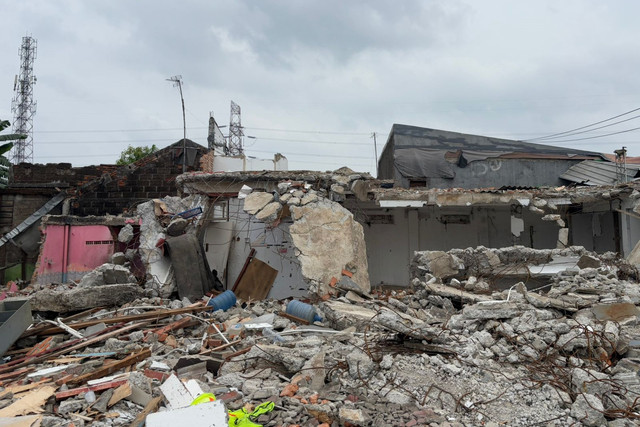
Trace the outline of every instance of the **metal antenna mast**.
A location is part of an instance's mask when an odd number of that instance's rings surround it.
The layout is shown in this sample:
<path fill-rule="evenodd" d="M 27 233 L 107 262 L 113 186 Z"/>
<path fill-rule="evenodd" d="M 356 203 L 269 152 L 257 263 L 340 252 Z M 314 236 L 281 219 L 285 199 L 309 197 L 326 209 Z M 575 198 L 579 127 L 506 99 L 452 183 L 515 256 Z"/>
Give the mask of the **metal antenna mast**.
<path fill-rule="evenodd" d="M 243 152 L 243 137 L 244 135 L 241 123 L 241 107 L 231 100 L 230 111 L 229 140 L 228 147 L 229 155 L 241 155 Z"/>
<path fill-rule="evenodd" d="M 184 100 L 183 96 L 182 87 L 182 75 L 173 76 L 165 80 L 172 82 L 175 86 L 179 87 L 180 94 L 182 106 L 183 124 L 183 137 L 182 170 L 183 173 L 186 173 L 186 159 L 187 155 L 186 150 L 186 121 Z"/>
<path fill-rule="evenodd" d="M 32 37 L 26 36 L 22 38 L 22 44 L 19 53 L 21 66 L 19 75 L 16 75 L 14 83 L 14 96 L 12 100 L 12 111 L 14 114 L 13 129 L 13 133 L 27 135 L 26 139 L 18 140 L 14 141 L 14 145 L 10 157 L 12 163 L 17 164 L 23 162 L 33 162 L 33 117 L 36 111 L 36 103 L 33 98 L 33 86 L 36 82 L 36 78 L 33 74 L 33 66 L 36 55 L 37 41 Z"/>
<path fill-rule="evenodd" d="M 613 150 L 616 156 L 615 160 L 616 168 L 616 177 L 617 183 L 626 183 L 628 180 L 626 162 L 626 156 L 627 152 L 626 147 L 623 146 L 621 149 Z"/>

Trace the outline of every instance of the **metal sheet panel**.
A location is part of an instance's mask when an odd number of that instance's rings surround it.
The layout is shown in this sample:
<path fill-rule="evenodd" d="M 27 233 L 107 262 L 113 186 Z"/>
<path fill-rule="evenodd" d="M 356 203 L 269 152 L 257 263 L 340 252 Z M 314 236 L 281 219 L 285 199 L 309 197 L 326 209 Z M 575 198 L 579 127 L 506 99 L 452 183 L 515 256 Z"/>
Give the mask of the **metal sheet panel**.
<path fill-rule="evenodd" d="M 11 346 L 31 324 L 33 320 L 31 312 L 30 304 L 28 300 L 6 300 L 0 302 L 0 355 L 3 355 Z"/>
<path fill-rule="evenodd" d="M 603 185 L 615 185 L 618 181 L 618 176 L 615 163 L 587 160 L 571 166 L 560 178 L 573 182 L 579 183 L 592 186 Z M 632 181 L 640 169 L 640 165 L 628 165 L 626 167 L 626 181 Z"/>

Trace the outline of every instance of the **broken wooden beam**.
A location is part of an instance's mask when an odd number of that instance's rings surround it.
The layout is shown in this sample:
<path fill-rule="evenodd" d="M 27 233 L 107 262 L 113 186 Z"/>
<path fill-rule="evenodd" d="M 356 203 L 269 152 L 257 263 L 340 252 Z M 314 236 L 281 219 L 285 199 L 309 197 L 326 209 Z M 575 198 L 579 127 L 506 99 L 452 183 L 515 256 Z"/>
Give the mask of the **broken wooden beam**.
<path fill-rule="evenodd" d="M 72 385 L 77 384 L 81 384 L 91 380 L 101 378 L 109 375 L 121 369 L 139 362 L 146 359 L 151 356 L 151 351 L 148 347 L 138 352 L 130 355 L 121 360 L 113 362 L 93 371 L 71 379 L 67 383 Z"/>
<path fill-rule="evenodd" d="M 118 387 L 128 382 L 128 378 L 123 378 L 118 380 L 114 380 L 98 384 L 89 386 L 85 386 L 67 390 L 55 393 L 56 400 L 60 400 L 68 397 L 75 396 L 81 393 L 86 393 L 90 391 L 99 391 L 108 389 Z"/>
<path fill-rule="evenodd" d="M 146 405 L 142 412 L 139 413 L 129 426 L 130 427 L 139 427 L 143 425 L 147 416 L 152 413 L 156 412 L 162 400 L 162 397 L 155 397 Z"/>
<path fill-rule="evenodd" d="M 77 322 L 66 325 L 75 329 L 82 329 L 102 323 L 109 324 L 126 323 L 134 321 L 153 319 L 159 319 L 168 317 L 179 314 L 192 313 L 211 310 L 211 306 L 200 306 L 187 307 L 176 309 L 155 310 L 155 311 L 133 315 L 119 316 L 101 319 L 95 319 Z M 34 328 L 24 332 L 22 337 L 34 335 L 50 335 L 64 332 L 60 327 L 47 325 Z"/>

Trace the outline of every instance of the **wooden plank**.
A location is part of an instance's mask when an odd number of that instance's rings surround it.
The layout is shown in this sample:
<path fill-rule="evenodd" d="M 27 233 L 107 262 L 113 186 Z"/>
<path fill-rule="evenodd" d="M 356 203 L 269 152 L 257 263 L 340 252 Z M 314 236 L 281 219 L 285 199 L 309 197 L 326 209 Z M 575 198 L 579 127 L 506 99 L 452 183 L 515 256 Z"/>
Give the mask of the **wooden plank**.
<path fill-rule="evenodd" d="M 235 291 L 237 298 L 244 300 L 263 300 L 268 294 L 277 276 L 278 271 L 259 259 L 253 258 L 241 279 Z"/>
<path fill-rule="evenodd" d="M 79 319 L 95 313 L 105 308 L 103 307 L 99 307 L 95 308 L 92 308 L 61 319 L 62 322 L 66 324 L 67 323 L 71 321 Z"/>
<path fill-rule="evenodd" d="M 132 390 L 130 382 L 126 382 L 126 383 L 116 388 L 107 405 L 107 407 L 111 407 L 118 402 L 123 399 L 130 396 L 132 394 Z"/>
<path fill-rule="evenodd" d="M 244 354 L 249 352 L 251 350 L 252 346 L 250 346 L 246 348 L 238 351 L 229 355 L 225 356 L 225 360 L 228 361 L 233 358 Z"/>
<path fill-rule="evenodd" d="M 27 368 L 24 368 L 13 372 L 5 373 L 0 375 L 0 384 L 4 383 L 6 380 L 10 380 L 20 376 L 31 372 L 35 370 L 35 368 L 31 367 Z"/>
<path fill-rule="evenodd" d="M 72 342 L 81 341 L 76 344 L 69 346 L 59 350 L 56 349 L 52 352 L 42 356 L 37 357 L 9 366 L 6 364 L 0 367 L 0 373 L 3 372 L 30 364 L 34 364 L 39 363 L 45 360 L 58 357 L 79 349 L 91 346 L 99 342 L 107 340 L 109 338 L 118 336 L 146 325 L 151 322 L 148 320 L 122 327 L 87 340 L 76 340 Z"/>
<path fill-rule="evenodd" d="M 278 315 L 282 317 L 284 317 L 290 320 L 292 320 L 305 325 L 309 325 L 310 323 L 305 319 L 300 318 L 281 311 L 282 312 L 278 312 Z"/>
<path fill-rule="evenodd" d="M 213 352 L 219 351 L 240 343 L 243 340 L 239 339 L 219 346 L 214 348 L 205 350 L 200 352 L 199 354 L 201 355 L 205 355 L 209 354 Z"/>
<path fill-rule="evenodd" d="M 139 362 L 151 356 L 151 351 L 148 347 L 139 352 L 130 355 L 121 360 L 110 363 L 100 368 L 86 374 L 73 378 L 67 382 L 70 384 L 81 384 L 91 380 L 101 378 L 109 375 L 121 369 Z"/>
<path fill-rule="evenodd" d="M 158 310 L 150 312 L 133 315 L 119 316 L 103 319 L 95 319 L 68 324 L 67 326 L 77 329 L 83 329 L 101 323 L 110 324 L 125 323 L 142 320 L 153 319 L 157 320 L 179 314 L 192 313 L 211 310 L 211 307 L 199 304 L 193 306 L 176 309 Z M 46 325 L 45 326 L 33 328 L 24 332 L 22 337 L 26 337 L 32 335 L 49 335 L 64 332 L 62 329 L 56 326 Z"/>
<path fill-rule="evenodd" d="M 14 417 L 20 415 L 24 415 L 32 413 L 38 413 L 43 412 L 43 407 L 46 402 L 54 393 L 57 387 L 53 386 L 47 386 L 34 390 L 28 393 L 23 397 L 4 408 L 0 409 L 0 417 Z"/>
<path fill-rule="evenodd" d="M 252 248 L 249 255 L 248 256 L 232 288 L 232 291 L 235 293 L 238 286 L 248 267 L 248 266 L 254 257 L 256 252 L 255 248 Z"/>
<path fill-rule="evenodd" d="M 5 388 L 5 390 L 14 394 L 22 393 L 45 385 L 49 385 L 51 381 L 48 379 L 44 379 L 40 381 L 24 385 L 19 385 L 9 386 Z"/>
<path fill-rule="evenodd" d="M 56 399 L 60 400 L 68 397 L 75 396 L 81 393 L 85 393 L 91 391 L 99 391 L 108 389 L 118 387 L 128 382 L 128 378 L 124 378 L 119 380 L 115 380 L 90 386 L 79 387 L 56 393 L 55 394 Z"/>
<path fill-rule="evenodd" d="M 156 412 L 163 398 L 159 396 L 154 398 L 147 404 L 142 412 L 138 414 L 138 415 L 128 427 L 139 427 L 143 425 L 147 416 L 151 413 Z"/>

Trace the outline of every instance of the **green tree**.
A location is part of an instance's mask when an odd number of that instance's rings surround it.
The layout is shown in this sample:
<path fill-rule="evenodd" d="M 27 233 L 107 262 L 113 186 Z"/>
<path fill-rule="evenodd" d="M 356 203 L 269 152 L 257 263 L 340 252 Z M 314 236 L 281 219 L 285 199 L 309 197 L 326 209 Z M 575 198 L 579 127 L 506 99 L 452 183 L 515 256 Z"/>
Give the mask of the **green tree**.
<path fill-rule="evenodd" d="M 11 150 L 13 146 L 13 142 L 7 142 L 0 145 L 0 188 L 5 188 L 8 183 L 8 178 L 10 166 L 10 161 L 3 155 Z M 26 139 L 28 136 L 21 134 L 7 134 L 3 135 L 0 135 L 0 142 L 11 141 L 21 139 Z M 1 132 L 10 126 L 10 122 L 6 120 L 0 120 L 0 132 Z"/>
<path fill-rule="evenodd" d="M 146 146 L 140 147 L 127 146 L 129 147 L 121 152 L 120 158 L 116 161 L 116 165 L 125 165 L 133 163 L 153 153 L 159 149 L 154 144 L 150 147 Z"/>

